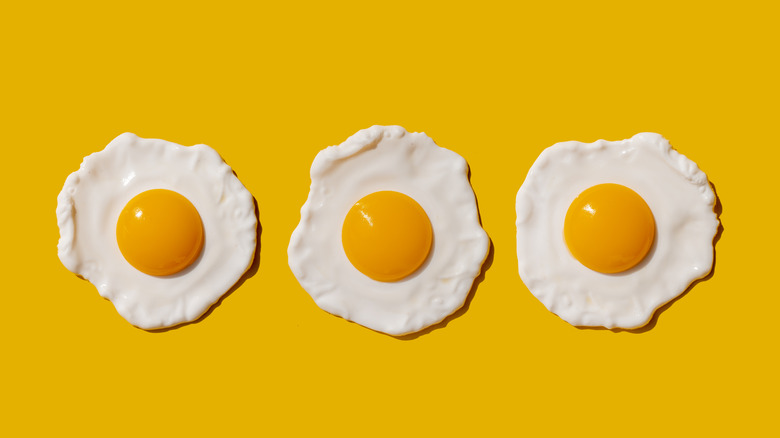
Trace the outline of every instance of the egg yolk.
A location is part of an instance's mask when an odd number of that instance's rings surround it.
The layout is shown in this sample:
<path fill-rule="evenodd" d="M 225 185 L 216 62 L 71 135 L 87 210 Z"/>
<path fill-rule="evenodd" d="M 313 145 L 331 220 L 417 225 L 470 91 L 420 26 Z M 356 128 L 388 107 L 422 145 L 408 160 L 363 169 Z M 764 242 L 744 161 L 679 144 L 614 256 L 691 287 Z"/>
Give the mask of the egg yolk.
<path fill-rule="evenodd" d="M 572 203 L 565 217 L 564 232 L 565 241 L 572 255 L 585 266 L 592 270 L 602 273 L 618 273 L 634 267 L 645 258 L 655 238 L 655 222 L 650 208 L 636 192 L 624 186 L 616 184 L 601 184 L 589 188 L 581 193 Z"/>
<path fill-rule="evenodd" d="M 379 191 L 366 196 L 353 205 L 347 214 L 342 227 L 342 242 L 345 253 L 354 267 L 367 276 L 375 280 L 385 282 L 397 281 L 406 277 L 414 272 L 424 263 L 431 249 L 433 238 L 432 226 L 426 213 L 418 203 L 407 195 L 392 191 Z"/>
<path fill-rule="evenodd" d="M 196 260 L 202 250 L 204 241 L 204 231 L 199 213 L 188 199 L 173 191 L 162 189 L 155 189 L 141 193 L 129 201 L 120 214 L 117 224 L 116 235 L 119 248 L 123 256 L 133 267 L 149 275 L 162 276 L 174 274 L 186 268 Z"/>

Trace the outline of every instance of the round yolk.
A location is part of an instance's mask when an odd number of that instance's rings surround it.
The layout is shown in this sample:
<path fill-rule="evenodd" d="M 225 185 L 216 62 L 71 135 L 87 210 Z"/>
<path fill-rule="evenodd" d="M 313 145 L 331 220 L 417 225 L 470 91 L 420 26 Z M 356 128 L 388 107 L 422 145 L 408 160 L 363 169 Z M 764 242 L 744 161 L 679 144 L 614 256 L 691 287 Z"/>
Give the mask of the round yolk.
<path fill-rule="evenodd" d="M 565 217 L 564 235 L 567 246 L 574 257 L 588 268 L 601 273 L 617 273 L 630 269 L 643 260 L 649 251 L 655 236 L 655 225 L 653 215 L 649 207 L 637 193 L 627 187 L 616 184 L 601 184 L 589 188 L 581 193 L 572 203 Z"/>
<path fill-rule="evenodd" d="M 204 231 L 199 213 L 188 199 L 173 191 L 162 189 L 155 189 L 141 193 L 129 201 L 119 216 L 116 232 L 118 246 L 123 256 L 133 267 L 149 275 L 162 276 L 174 274 L 186 268 L 198 258 L 204 244 Z"/>
<path fill-rule="evenodd" d="M 379 191 L 366 196 L 358 201 L 348 212 L 342 227 L 342 244 L 348 258 L 355 268 L 367 276 L 377 281 L 390 282 L 402 279 L 416 271 L 427 258 L 431 248 L 433 237 L 432 227 L 428 217 L 422 207 L 411 198 L 401 193 L 390 191 Z"/>

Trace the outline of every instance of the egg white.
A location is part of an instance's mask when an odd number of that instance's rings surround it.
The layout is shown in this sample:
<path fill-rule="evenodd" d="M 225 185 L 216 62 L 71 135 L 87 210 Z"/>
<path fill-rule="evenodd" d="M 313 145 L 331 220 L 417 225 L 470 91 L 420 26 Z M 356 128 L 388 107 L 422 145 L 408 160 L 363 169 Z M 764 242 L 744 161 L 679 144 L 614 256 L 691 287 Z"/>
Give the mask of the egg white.
<path fill-rule="evenodd" d="M 311 185 L 308 198 L 301 210 L 301 220 L 292 235 L 288 249 L 288 261 L 294 275 L 320 308 L 369 328 L 392 335 L 401 335 L 415 332 L 440 321 L 463 305 L 487 255 L 489 240 L 479 221 L 475 196 L 467 177 L 468 167 L 464 159 L 456 153 L 438 146 L 424 133 L 409 133 L 400 126 L 374 126 L 356 133 L 340 145 L 326 148 L 317 155 L 311 167 Z M 366 195 L 383 190 L 397 191 L 408 195 L 421 205 L 431 221 L 434 242 L 427 260 L 419 270 L 398 282 L 380 282 L 365 276 L 350 263 L 344 252 L 341 237 L 341 228 L 345 217 L 352 205 Z"/>
<path fill-rule="evenodd" d="M 234 285 L 251 265 L 256 247 L 257 220 L 252 196 L 216 151 L 206 145 L 184 146 L 158 139 L 145 139 L 125 132 L 109 143 L 105 149 L 85 157 L 79 170 L 69 175 L 58 197 L 57 217 L 60 233 L 57 254 L 66 268 L 91 282 L 102 296 L 110 300 L 120 315 L 133 325 L 146 329 L 164 328 L 197 319 L 228 290 Z M 151 189 L 169 189 L 186 197 L 198 211 L 204 227 L 204 246 L 198 259 L 183 271 L 169 276 L 152 276 L 136 270 L 122 256 L 116 240 L 116 226 L 121 210 L 135 195 Z"/>
<path fill-rule="evenodd" d="M 556 144 L 544 150 L 533 165 L 517 194 L 516 202 L 517 250 L 519 273 L 526 286 L 548 309 L 572 325 L 635 328 L 646 324 L 657 308 L 679 295 L 694 281 L 707 275 L 712 268 L 714 252 L 713 239 L 720 223 L 713 210 L 715 197 L 706 176 L 695 163 L 673 149 L 666 139 L 655 133 L 640 133 L 627 140 L 612 142 L 601 140 L 588 144 L 573 141 Z M 573 257 L 566 246 L 563 233 L 565 215 L 572 201 L 585 189 L 603 183 L 621 184 L 633 190 L 643 198 L 652 211 L 656 225 L 655 241 L 647 257 L 634 268 L 618 274 L 604 274 L 588 269 Z"/>

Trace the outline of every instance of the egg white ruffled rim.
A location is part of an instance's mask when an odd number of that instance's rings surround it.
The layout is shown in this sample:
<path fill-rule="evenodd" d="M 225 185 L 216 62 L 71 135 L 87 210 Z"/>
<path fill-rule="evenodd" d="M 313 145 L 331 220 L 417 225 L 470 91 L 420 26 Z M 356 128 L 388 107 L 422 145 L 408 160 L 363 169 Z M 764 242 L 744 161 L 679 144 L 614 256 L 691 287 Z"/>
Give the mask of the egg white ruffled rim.
<path fill-rule="evenodd" d="M 146 330 L 168 328 L 196 320 L 236 284 L 253 263 L 257 242 L 257 222 L 254 199 L 217 152 L 206 145 L 183 146 L 163 140 L 141 138 L 129 132 L 115 138 L 103 150 L 85 157 L 78 170 L 69 175 L 59 195 L 56 213 L 60 234 L 58 256 L 67 269 L 92 283 L 103 297 L 111 301 L 120 315 L 133 325 Z M 116 241 L 116 225 L 119 214 L 129 200 L 144 191 L 158 188 L 172 190 L 186 197 L 197 209 L 204 227 L 204 246 L 198 259 L 183 271 L 169 276 L 151 276 L 136 270 L 123 258 Z M 98 242 L 91 242 L 89 237 L 94 234 Z"/>
<path fill-rule="evenodd" d="M 321 309 L 379 332 L 397 336 L 414 333 L 438 323 L 463 306 L 488 254 L 489 238 L 480 224 L 475 195 L 468 179 L 468 166 L 464 159 L 454 152 L 438 146 L 425 133 L 409 133 L 401 126 L 372 126 L 353 135 L 340 145 L 328 147 L 317 154 L 311 168 L 311 185 L 308 197 L 301 210 L 301 220 L 292 234 L 288 250 L 288 263 L 297 280 Z M 364 196 L 382 190 L 398 191 L 409 196 L 421 205 L 430 219 L 433 228 L 434 242 L 427 260 L 415 273 L 397 282 L 378 282 L 361 273 L 346 259 L 341 240 L 341 226 L 350 207 Z M 371 162 L 380 159 L 387 165 L 379 168 L 372 167 Z"/>
<path fill-rule="evenodd" d="M 720 222 L 714 210 L 716 198 L 707 177 L 693 161 L 676 151 L 663 136 L 653 133 L 640 133 L 627 140 L 613 142 L 601 140 L 589 144 L 574 141 L 558 143 L 544 150 L 532 166 L 516 197 L 517 253 L 519 274 L 529 291 L 551 311 L 574 326 L 632 329 L 643 327 L 651 320 L 657 309 L 686 291 L 692 283 L 707 276 L 712 270 L 714 258 L 714 243 Z M 637 192 L 649 205 L 656 221 L 656 239 L 647 257 L 634 268 L 618 274 L 603 274 L 590 270 L 577 261 L 568 250 L 563 235 L 563 226 L 565 214 L 571 203 L 584 189 L 603 183 L 622 184 Z M 679 180 L 680 191 L 671 192 L 651 183 L 659 176 L 636 167 L 623 166 L 608 177 L 610 163 L 625 163 L 636 159 L 639 154 L 656 157 L 644 160 L 643 165 L 657 159 L 657 169 L 663 168 L 661 177 Z M 549 175 L 565 175 L 569 172 L 581 172 L 575 184 L 564 184 L 565 179 L 545 178 L 546 169 L 552 169 Z M 588 157 L 591 151 L 609 155 L 608 163 L 597 162 L 603 157 Z M 587 171 L 588 164 L 596 165 L 600 170 Z M 673 270 L 664 271 L 664 266 L 674 266 Z"/>

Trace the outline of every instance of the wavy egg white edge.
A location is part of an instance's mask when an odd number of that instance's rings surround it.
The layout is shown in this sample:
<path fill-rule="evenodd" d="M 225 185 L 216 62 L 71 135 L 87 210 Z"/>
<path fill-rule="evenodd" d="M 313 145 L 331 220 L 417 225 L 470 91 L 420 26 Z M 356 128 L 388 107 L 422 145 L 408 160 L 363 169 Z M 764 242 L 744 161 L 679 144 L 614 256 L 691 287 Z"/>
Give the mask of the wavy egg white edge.
<path fill-rule="evenodd" d="M 103 297 L 111 301 L 120 315 L 133 325 L 143 329 L 165 328 L 196 320 L 237 283 L 253 263 L 257 242 L 257 219 L 253 197 L 215 150 L 205 145 L 183 146 L 163 140 L 141 138 L 129 132 L 115 138 L 102 150 L 85 157 L 78 170 L 69 175 L 59 195 L 56 212 L 59 229 L 58 256 L 67 269 L 92 283 Z M 203 250 L 196 262 L 181 272 L 168 276 L 158 277 L 141 273 L 124 260 L 116 241 L 116 225 L 119 214 L 129 200 L 141 192 L 156 188 L 170 189 L 185 196 L 197 209 L 203 223 L 205 238 Z"/>
<path fill-rule="evenodd" d="M 321 309 L 374 330 L 396 336 L 414 333 L 439 322 L 463 306 L 476 278 L 480 273 L 489 250 L 489 238 L 480 223 L 474 192 L 468 179 L 468 164 L 459 154 L 436 145 L 425 133 L 410 133 L 400 126 L 374 126 L 358 132 L 339 145 L 326 148 L 317 154 L 311 168 L 311 185 L 308 197 L 301 210 L 301 219 L 291 236 L 288 252 L 289 266 L 298 281 Z M 434 244 L 427 260 L 417 272 L 397 282 L 388 283 L 372 280 L 355 269 L 345 255 L 341 241 L 341 226 L 349 208 L 365 195 L 382 190 L 397 191 L 408 195 L 421 205 L 430 219 L 434 233 Z"/>
<path fill-rule="evenodd" d="M 627 140 L 586 143 L 573 141 L 558 143 L 544 150 L 532 166 L 516 197 L 517 256 L 520 277 L 531 293 L 551 311 L 574 326 L 598 326 L 629 329 L 639 328 L 648 323 L 658 308 L 683 293 L 693 282 L 708 275 L 712 270 L 714 258 L 714 243 L 720 222 L 714 209 L 716 198 L 707 177 L 693 161 L 676 151 L 663 136 L 653 133 L 640 133 Z M 636 267 L 620 274 L 602 274 L 584 267 L 569 252 L 563 237 L 563 221 L 569 205 L 584 189 L 603 183 L 623 184 L 636 192 L 649 204 L 656 221 L 656 239 L 648 256 Z"/>

